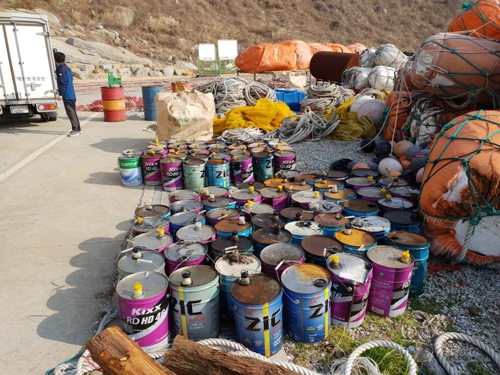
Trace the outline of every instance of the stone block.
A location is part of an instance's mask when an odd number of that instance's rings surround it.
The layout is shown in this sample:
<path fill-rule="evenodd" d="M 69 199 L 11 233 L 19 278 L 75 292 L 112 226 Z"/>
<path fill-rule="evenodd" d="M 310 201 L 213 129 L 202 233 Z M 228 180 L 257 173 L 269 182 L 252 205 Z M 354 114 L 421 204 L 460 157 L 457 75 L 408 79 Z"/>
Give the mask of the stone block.
<path fill-rule="evenodd" d="M 144 67 L 140 67 L 136 69 L 135 69 L 133 74 L 134 74 L 135 77 L 144 77 L 148 75 L 148 73 L 149 69 Z"/>
<path fill-rule="evenodd" d="M 161 69 L 162 73 L 166 76 L 173 76 L 174 74 L 174 68 L 168 67 Z"/>
<path fill-rule="evenodd" d="M 92 72 L 95 68 L 95 66 L 94 65 L 86 64 L 80 64 L 78 67 L 81 71 Z"/>
<path fill-rule="evenodd" d="M 89 74 L 88 77 L 89 79 L 96 80 L 103 80 L 108 78 L 108 74 L 104 73 L 100 73 L 98 74 Z"/>
<path fill-rule="evenodd" d="M 82 71 L 76 70 L 72 72 L 75 78 L 83 80 L 87 79 L 88 74 L 89 76 L 89 71 Z"/>
<path fill-rule="evenodd" d="M 131 77 L 132 73 L 131 69 L 129 67 L 125 67 L 123 68 L 117 69 L 118 75 L 121 78 L 127 78 Z"/>
<path fill-rule="evenodd" d="M 159 77 L 163 76 L 162 72 L 160 71 L 150 71 L 149 74 L 149 76 L 154 77 Z"/>
<path fill-rule="evenodd" d="M 180 76 L 184 74 L 187 74 L 187 71 L 184 69 L 179 68 L 175 68 L 174 73 L 174 75 L 176 75 Z"/>

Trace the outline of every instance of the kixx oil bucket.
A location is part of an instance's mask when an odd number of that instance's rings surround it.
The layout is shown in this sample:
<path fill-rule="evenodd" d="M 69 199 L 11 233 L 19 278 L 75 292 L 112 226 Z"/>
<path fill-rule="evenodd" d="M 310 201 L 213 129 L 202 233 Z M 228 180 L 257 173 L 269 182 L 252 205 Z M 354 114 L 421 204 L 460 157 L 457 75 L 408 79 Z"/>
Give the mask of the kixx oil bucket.
<path fill-rule="evenodd" d="M 210 158 L 206 163 L 205 170 L 206 168 L 206 186 L 217 186 L 225 188 L 229 188 L 230 184 L 230 175 L 229 162 L 224 159 L 220 159 Z"/>
<path fill-rule="evenodd" d="M 292 239 L 292 235 L 289 231 L 282 229 L 277 226 L 274 227 L 264 228 L 256 230 L 252 235 L 254 250 L 256 256 L 260 256 L 262 250 L 269 245 L 279 243 L 291 243 Z"/>
<path fill-rule="evenodd" d="M 387 246 L 388 245 L 394 246 L 402 250 L 409 250 L 414 260 L 414 266 L 411 280 L 409 296 L 417 296 L 422 294 L 424 290 L 427 277 L 427 265 L 429 254 L 430 241 L 425 236 L 415 233 L 404 231 L 395 231 L 388 234 L 386 241 Z"/>
<path fill-rule="evenodd" d="M 184 188 L 183 179 L 182 164 L 182 160 L 178 158 L 165 158 L 160 161 L 160 166 L 162 178 L 162 182 L 163 190 L 168 192 L 172 191 L 181 190 Z"/>
<path fill-rule="evenodd" d="M 373 216 L 377 215 L 379 211 L 379 207 L 378 203 L 361 199 L 355 199 L 349 200 L 344 202 L 344 209 L 343 211 L 346 216 L 353 216 L 357 217 L 366 216 Z"/>
<path fill-rule="evenodd" d="M 254 202 L 261 202 L 262 198 L 261 193 L 256 190 L 255 190 L 254 186 L 250 186 L 246 189 L 242 189 L 236 190 L 231 193 L 231 198 L 235 200 L 236 202 L 236 208 L 240 208 L 250 200 Z"/>
<path fill-rule="evenodd" d="M 388 191 L 384 188 L 376 187 L 365 187 L 357 190 L 357 194 L 359 198 L 365 200 L 374 202 L 378 203 L 378 200 L 385 197 Z"/>
<path fill-rule="evenodd" d="M 296 153 L 291 151 L 286 151 L 279 149 L 274 155 L 274 170 L 275 174 L 283 170 L 283 171 L 296 170 L 297 165 L 296 162 Z"/>
<path fill-rule="evenodd" d="M 367 176 L 369 177 L 352 177 L 346 180 L 345 186 L 348 188 L 353 189 L 356 193 L 358 189 L 366 187 L 374 186 L 378 183 L 377 182 L 372 176 Z"/>
<path fill-rule="evenodd" d="M 385 198 L 379 199 L 378 204 L 379 202 L 380 209 L 384 212 L 399 210 L 403 210 L 404 209 L 409 210 L 413 208 L 413 203 L 405 199 L 401 198 L 392 197 L 392 195 L 388 194 L 387 194 Z"/>
<path fill-rule="evenodd" d="M 205 181 L 205 161 L 197 159 L 187 158 L 189 159 L 184 160 L 182 166 L 183 166 L 184 184 L 185 189 L 187 189 L 195 191 L 199 191 L 206 186 Z"/>
<path fill-rule="evenodd" d="M 170 223 L 168 219 L 163 218 L 159 217 L 148 217 L 144 218 L 139 215 L 134 222 L 131 228 L 131 235 L 134 237 L 144 233 L 156 231 L 159 226 L 164 227 L 165 232 L 169 232 Z"/>
<path fill-rule="evenodd" d="M 382 217 L 378 216 L 366 216 L 362 217 L 358 217 L 354 218 L 351 222 L 353 228 L 359 229 L 373 234 L 377 239 L 377 244 L 385 244 L 385 240 L 391 229 L 391 225 L 390 221 Z"/>
<path fill-rule="evenodd" d="M 199 195 L 201 194 L 196 191 L 191 190 L 187 189 L 182 189 L 184 190 L 179 190 L 171 192 L 168 195 L 169 200 L 171 204 L 176 202 L 178 201 L 182 201 L 191 200 L 199 202 L 201 201 L 201 196 Z"/>
<path fill-rule="evenodd" d="M 415 233 L 420 233 L 420 228 L 423 223 L 422 217 L 416 211 L 408 210 L 398 210 L 396 211 L 389 211 L 384 213 L 383 216 L 391 222 L 391 228 L 396 231 L 403 230 Z"/>
<path fill-rule="evenodd" d="M 276 188 L 271 187 L 260 190 L 260 193 L 262 197 L 262 203 L 267 204 L 273 207 L 278 212 L 287 207 L 287 202 L 288 194 L 281 185 Z"/>
<path fill-rule="evenodd" d="M 172 236 L 166 233 L 163 227 L 158 227 L 157 231 L 144 233 L 132 238 L 132 242 L 134 246 L 141 246 L 146 248 L 150 250 L 154 250 L 159 252 L 163 252 L 173 241 Z"/>
<path fill-rule="evenodd" d="M 418 199 L 420 192 L 420 190 L 406 186 L 396 186 L 398 187 L 393 187 L 389 188 L 389 192 L 393 197 L 402 198 L 407 200 L 411 202 L 416 206 L 418 205 Z"/>
<path fill-rule="evenodd" d="M 254 181 L 254 177 L 253 164 L 252 157 L 245 155 L 233 155 L 230 162 L 231 170 L 231 175 L 234 185 L 238 186 L 242 183 L 248 183 Z"/>
<path fill-rule="evenodd" d="M 253 251 L 253 244 L 250 238 L 246 237 L 242 237 L 238 236 L 237 232 L 233 232 L 230 237 L 218 237 L 211 245 L 210 257 L 212 261 L 216 261 L 225 254 L 231 253 L 235 253 L 252 255 Z"/>
<path fill-rule="evenodd" d="M 166 260 L 166 273 L 169 277 L 176 269 L 183 267 L 202 264 L 205 260 L 208 253 L 208 249 L 206 245 L 201 243 L 178 242 L 168 247 L 164 252 L 164 256 Z"/>
<path fill-rule="evenodd" d="M 366 254 L 368 250 L 377 245 L 377 238 L 372 234 L 362 230 L 354 228 L 353 229 L 349 223 L 342 231 L 337 231 L 335 234 L 335 238 L 343 245 L 345 253 L 349 253 L 360 256 L 366 258 Z"/>
<path fill-rule="evenodd" d="M 282 293 L 281 284 L 268 275 L 262 273 L 251 275 L 246 271 L 242 271 L 241 277 L 232 284 L 231 291 L 231 295 L 235 320 L 237 341 L 256 353 L 269 357 L 277 353 L 280 349 L 283 343 L 283 314 Z"/>
<path fill-rule="evenodd" d="M 329 299 L 331 283 L 331 278 L 327 270 L 317 265 L 304 263 L 291 266 L 284 271 L 282 275 L 281 280 L 283 286 L 284 324 L 285 330 L 293 340 L 306 343 L 313 343 L 318 342 L 328 337 L 330 328 Z"/>
<path fill-rule="evenodd" d="M 273 153 L 269 152 L 259 152 L 253 154 L 254 177 L 255 181 L 260 182 L 264 182 L 264 181 L 274 177 Z"/>
<path fill-rule="evenodd" d="M 314 235 L 306 238 L 302 241 L 301 246 L 305 253 L 306 263 L 316 264 L 322 267 L 326 268 L 327 259 L 332 255 L 343 252 L 343 246 L 340 242 L 333 238 L 323 235 Z"/>
<path fill-rule="evenodd" d="M 162 185 L 162 179 L 160 165 L 160 160 L 165 156 L 161 154 L 152 151 L 142 155 L 141 159 L 143 176 L 145 185 Z"/>
<path fill-rule="evenodd" d="M 286 224 L 279 215 L 275 212 L 271 214 L 270 213 L 266 214 L 259 214 L 255 215 L 252 217 L 252 221 L 254 226 L 254 231 L 258 230 L 259 229 L 271 227 L 278 226 L 282 228 Z"/>
<path fill-rule="evenodd" d="M 170 233 L 177 242 L 177 232 L 182 228 L 190 225 L 194 225 L 197 223 L 205 224 L 206 220 L 204 216 L 196 212 L 192 211 L 184 211 L 171 216 L 170 223 Z"/>
<path fill-rule="evenodd" d="M 220 312 L 222 317 L 229 318 L 233 317 L 233 302 L 231 296 L 231 289 L 233 284 L 239 277 L 244 269 L 251 274 L 261 273 L 261 262 L 256 256 L 247 254 L 235 253 L 230 253 L 218 259 L 215 264 L 215 268 L 220 276 L 220 294 L 219 298 L 220 304 Z"/>
<path fill-rule="evenodd" d="M 230 196 L 229 189 L 217 186 L 210 186 L 206 187 L 200 191 L 201 199 L 201 200 L 208 199 L 212 196 L 216 198 L 228 197 Z"/>
<path fill-rule="evenodd" d="M 142 250 L 142 248 L 136 246 L 129 252 L 125 253 L 117 262 L 117 270 L 120 279 L 135 273 L 148 271 L 151 272 L 157 272 L 165 274 L 165 261 L 163 255 L 157 251 L 149 250 Z"/>
<path fill-rule="evenodd" d="M 225 219 L 216 224 L 215 228 L 218 237 L 229 237 L 235 232 L 242 237 L 250 237 L 252 233 L 252 226 L 250 222 L 247 222 L 244 216 L 240 216 L 238 217 Z"/>
<path fill-rule="evenodd" d="M 192 211 L 198 213 L 200 213 L 203 209 L 203 204 L 200 202 L 192 200 L 182 200 L 172 203 L 171 207 L 171 211 L 172 215 L 174 215 L 181 212 Z"/>
<path fill-rule="evenodd" d="M 139 207 L 135 210 L 135 214 L 138 218 L 139 216 L 144 218 L 151 217 L 158 217 L 167 218 L 167 220 L 170 216 L 170 209 L 168 206 L 164 205 L 156 204 L 152 204 L 154 205 L 147 205 Z"/>
<path fill-rule="evenodd" d="M 223 208 L 216 208 L 212 210 L 206 212 L 206 216 L 207 224 L 213 227 L 215 227 L 217 223 L 227 218 L 232 218 L 241 216 L 239 210 L 226 208 L 225 207 Z"/>
<path fill-rule="evenodd" d="M 294 221 L 309 221 L 313 220 L 314 216 L 314 213 L 303 208 L 299 207 L 289 207 L 280 211 L 279 214 L 280 218 L 286 223 L 288 223 Z"/>
<path fill-rule="evenodd" d="M 118 164 L 120 172 L 121 181 L 124 186 L 137 186 L 142 184 L 143 180 L 141 164 L 141 157 L 140 155 L 129 153 L 131 154 L 123 154 L 118 157 Z"/>
<path fill-rule="evenodd" d="M 183 241 L 198 242 L 203 244 L 214 241 L 216 238 L 216 234 L 215 229 L 207 225 L 205 225 L 200 222 L 197 222 L 193 225 L 189 225 L 182 228 L 177 231 L 176 236 L 178 241 Z"/>
<path fill-rule="evenodd" d="M 168 291 L 169 281 L 167 277 L 163 274 L 155 272 L 140 272 L 129 275 L 118 282 L 116 289 L 122 329 L 126 333 L 146 352 L 156 352 L 166 347 L 170 338 L 169 319 L 169 296 Z"/>
<path fill-rule="evenodd" d="M 218 208 L 230 208 L 235 209 L 236 207 L 236 203 L 233 199 L 224 197 L 220 197 L 216 198 L 212 195 L 210 198 L 203 200 L 202 201 L 203 206 L 204 210 L 209 211 Z"/>
<path fill-rule="evenodd" d="M 340 214 L 334 214 L 328 213 L 326 214 L 319 214 L 314 216 L 314 221 L 318 224 L 322 226 L 323 231 L 323 235 L 334 238 L 337 231 L 342 231 L 349 222 L 350 224 L 350 219 L 345 217 Z"/>
<path fill-rule="evenodd" d="M 323 198 L 324 200 L 333 201 L 338 204 L 345 201 L 352 200 L 356 199 L 356 193 L 351 189 L 346 188 L 342 189 L 338 189 L 335 186 L 323 193 Z"/>
<path fill-rule="evenodd" d="M 303 239 L 309 236 L 316 235 L 322 235 L 322 227 L 315 222 L 311 221 L 305 221 L 302 220 L 290 222 L 285 225 L 285 229 L 289 231 L 292 235 L 292 244 L 300 246 Z"/>
<path fill-rule="evenodd" d="M 259 256 L 261 261 L 262 271 L 279 281 L 284 270 L 295 264 L 304 263 L 305 259 L 305 254 L 301 247 L 290 243 L 276 243 L 267 246 L 262 250 Z"/>
<path fill-rule="evenodd" d="M 404 313 L 407 305 L 413 267 L 413 259 L 408 251 L 404 251 L 392 246 L 377 246 L 368 251 L 368 258 L 372 264 L 374 274 L 368 300 L 368 311 L 381 316 L 395 317 Z"/>
<path fill-rule="evenodd" d="M 347 328 L 354 328 L 360 326 L 364 320 L 367 308 L 367 303 L 373 275 L 373 268 L 369 261 L 361 257 L 351 254 L 337 254 L 331 256 L 327 262 L 327 266 L 332 278 L 330 311 L 332 324 Z"/>
<path fill-rule="evenodd" d="M 301 207 L 305 209 L 309 209 L 309 205 L 310 203 L 322 200 L 322 194 L 318 191 L 303 191 L 301 192 L 293 193 L 291 196 L 291 205 L 297 207 Z"/>
<path fill-rule="evenodd" d="M 275 212 L 274 208 L 271 206 L 267 204 L 261 203 L 254 203 L 253 201 L 249 200 L 248 202 L 241 207 L 241 210 L 244 215 L 248 217 L 249 216 L 251 217 L 260 214 L 271 214 Z"/>
<path fill-rule="evenodd" d="M 170 275 L 170 284 L 173 316 L 174 320 L 175 333 L 183 336 L 193 341 L 208 339 L 217 337 L 220 331 L 219 282 L 219 276 L 213 267 L 200 265 L 179 268 Z"/>
<path fill-rule="evenodd" d="M 316 215 L 330 213 L 338 214 L 339 213 L 343 210 L 343 207 L 336 203 L 332 201 L 326 201 L 320 200 L 322 201 L 317 201 L 310 203 L 308 209 L 311 211 Z"/>

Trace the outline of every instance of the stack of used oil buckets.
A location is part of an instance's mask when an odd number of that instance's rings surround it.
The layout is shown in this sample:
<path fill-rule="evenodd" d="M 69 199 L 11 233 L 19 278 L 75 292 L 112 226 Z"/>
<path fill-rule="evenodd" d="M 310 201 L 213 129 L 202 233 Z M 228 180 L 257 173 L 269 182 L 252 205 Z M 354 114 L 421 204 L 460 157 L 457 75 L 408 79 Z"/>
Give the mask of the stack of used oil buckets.
<path fill-rule="evenodd" d="M 367 311 L 381 316 L 394 317 L 404 313 L 409 296 L 423 293 L 426 276 L 429 240 L 418 233 L 422 220 L 414 210 L 419 192 L 409 188 L 403 179 L 382 178 L 370 170 L 356 170 L 350 175 L 342 171 L 331 170 L 303 175 L 296 170 L 296 156 L 292 147 L 275 139 L 249 144 L 198 141 L 194 140 L 152 141 L 145 150 L 127 150 L 118 158 L 124 185 L 146 184 L 161 185 L 168 193 L 170 204 L 138 207 L 131 232 L 133 248 L 126 250 L 118 263 L 119 281 L 117 289 L 122 326 L 146 351 L 154 351 L 166 346 L 172 333 L 196 340 L 218 337 L 221 324 L 235 326 L 237 341 L 254 351 L 268 357 L 280 351 L 285 333 L 295 340 L 312 344 L 326 338 L 332 325 L 351 328 L 361 325 Z"/>

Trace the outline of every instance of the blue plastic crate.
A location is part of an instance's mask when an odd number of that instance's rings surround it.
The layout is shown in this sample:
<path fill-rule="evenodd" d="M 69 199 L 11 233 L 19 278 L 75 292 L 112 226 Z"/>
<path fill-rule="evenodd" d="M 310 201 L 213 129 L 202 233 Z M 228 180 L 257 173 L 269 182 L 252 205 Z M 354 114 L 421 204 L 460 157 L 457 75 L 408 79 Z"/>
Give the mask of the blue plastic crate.
<path fill-rule="evenodd" d="M 304 99 L 306 95 L 304 91 L 299 91 L 295 89 L 276 89 L 275 91 L 278 100 L 284 102 L 289 106 L 291 110 L 296 112 L 300 111 L 301 107 L 300 106 L 300 102 Z"/>

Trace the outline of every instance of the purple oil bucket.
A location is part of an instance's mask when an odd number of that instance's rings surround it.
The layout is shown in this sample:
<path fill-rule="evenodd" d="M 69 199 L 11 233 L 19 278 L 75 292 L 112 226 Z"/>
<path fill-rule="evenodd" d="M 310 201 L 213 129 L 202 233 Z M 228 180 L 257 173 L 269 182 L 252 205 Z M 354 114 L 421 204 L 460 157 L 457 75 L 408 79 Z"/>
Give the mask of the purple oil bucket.
<path fill-rule="evenodd" d="M 145 185 L 162 185 L 162 174 L 160 166 L 160 160 L 165 156 L 159 153 L 151 152 L 146 154 L 142 155 L 141 162 L 144 180 Z"/>
<path fill-rule="evenodd" d="M 162 178 L 163 190 L 169 192 L 183 189 L 184 185 L 183 184 L 182 160 L 177 158 L 165 158 L 160 161 L 160 166 Z"/>
<path fill-rule="evenodd" d="M 300 191 L 302 192 L 298 192 L 291 195 L 291 205 L 297 207 L 301 207 L 307 210 L 309 209 L 309 205 L 313 202 L 314 202 L 322 200 L 322 194 L 318 191 Z"/>
<path fill-rule="evenodd" d="M 366 200 L 379 203 L 378 202 L 378 200 L 385 197 L 387 190 L 383 188 L 375 187 L 365 187 L 358 189 L 357 192 L 356 192 L 360 199 Z"/>
<path fill-rule="evenodd" d="M 276 188 L 265 188 L 259 191 L 262 197 L 262 203 L 267 204 L 273 207 L 278 212 L 287 207 L 287 201 L 288 195 L 281 185 Z"/>
<path fill-rule="evenodd" d="M 262 201 L 262 197 L 259 191 L 255 190 L 254 186 L 249 186 L 248 189 L 244 189 L 236 190 L 231 193 L 231 198 L 235 200 L 236 202 L 236 208 L 240 208 L 244 206 L 248 201 L 252 201 L 256 203 L 258 203 Z"/>
<path fill-rule="evenodd" d="M 296 154 L 295 152 L 279 150 L 274 156 L 275 170 L 275 174 L 281 171 L 285 171 L 296 170 L 297 165 L 296 162 Z"/>
<path fill-rule="evenodd" d="M 212 210 L 206 212 L 206 220 L 208 225 L 215 228 L 216 224 L 225 219 L 228 218 L 228 219 L 237 217 L 241 216 L 239 210 L 224 207 L 222 208 L 216 208 Z"/>
<path fill-rule="evenodd" d="M 401 198 L 393 197 L 388 193 L 385 198 L 379 199 L 378 203 L 380 207 L 383 212 L 394 211 L 409 210 L 413 208 L 413 204 L 411 201 Z"/>
<path fill-rule="evenodd" d="M 368 301 L 368 311 L 381 316 L 395 317 L 403 314 L 407 306 L 411 280 L 414 263 L 409 251 L 402 251 L 396 247 L 390 246 L 376 246 L 368 251 L 367 255 L 373 266 L 374 275 L 371 286 Z"/>
<path fill-rule="evenodd" d="M 402 198 L 407 199 L 405 200 L 411 201 L 416 207 L 418 204 L 418 199 L 420 192 L 420 190 L 413 188 L 405 186 L 395 186 L 397 187 L 393 187 L 389 188 L 389 192 L 393 197 Z"/>
<path fill-rule="evenodd" d="M 373 275 L 373 269 L 371 264 L 364 258 L 351 254 L 340 253 L 330 256 L 327 261 L 327 266 L 332 278 L 330 311 L 332 324 L 347 328 L 355 328 L 362 324 L 365 317 L 370 288 Z"/>
<path fill-rule="evenodd" d="M 305 262 L 305 254 L 303 250 L 300 246 L 289 243 L 278 243 L 267 246 L 263 249 L 260 254 L 261 263 L 262 267 L 262 271 L 275 279 L 279 281 L 284 270 L 295 264 L 300 264 Z"/>
<path fill-rule="evenodd" d="M 178 241 L 188 241 L 193 242 L 195 241 L 203 244 L 214 241 L 216 238 L 216 233 L 215 229 L 207 225 L 203 225 L 200 221 L 195 224 L 186 226 L 178 230 L 176 234 Z"/>
<path fill-rule="evenodd" d="M 210 186 L 201 190 L 201 200 L 209 199 L 212 195 L 216 198 L 224 197 L 228 197 L 230 196 L 229 191 L 228 189 L 222 187 L 216 186 Z"/>
<path fill-rule="evenodd" d="M 348 188 L 352 189 L 356 192 L 358 191 L 357 190 L 361 188 L 374 186 L 378 183 L 377 182 L 372 176 L 367 176 L 369 177 L 352 177 L 346 180 L 345 186 Z"/>
<path fill-rule="evenodd" d="M 122 279 L 118 284 L 116 289 L 122 329 L 126 333 L 146 352 L 156 352 L 166 347 L 170 338 L 169 321 L 169 296 L 167 292 L 169 284 L 168 278 L 163 274 L 155 272 L 139 272 L 130 275 Z"/>
<path fill-rule="evenodd" d="M 168 194 L 169 200 L 171 204 L 178 201 L 191 200 L 201 202 L 201 196 L 198 192 L 191 190 L 177 190 Z"/>
<path fill-rule="evenodd" d="M 150 232 L 144 233 L 132 238 L 133 246 L 139 246 L 144 247 L 150 250 L 154 250 L 162 253 L 166 248 L 172 244 L 173 240 L 172 236 L 164 232 L 164 227 L 159 227 L 156 232 Z"/>
<path fill-rule="evenodd" d="M 230 161 L 232 182 L 238 187 L 241 183 L 247 183 L 255 181 L 254 177 L 252 157 L 244 155 L 235 155 Z"/>
<path fill-rule="evenodd" d="M 163 252 L 166 259 L 166 272 L 169 277 L 177 268 L 202 264 L 207 256 L 208 250 L 207 246 L 205 244 L 197 243 L 180 242 L 172 245 Z"/>
<path fill-rule="evenodd" d="M 184 212 L 187 211 L 192 211 L 197 213 L 201 212 L 203 208 L 203 204 L 200 202 L 192 200 L 182 200 L 172 203 L 171 207 L 171 214 L 174 215 L 178 213 Z"/>

